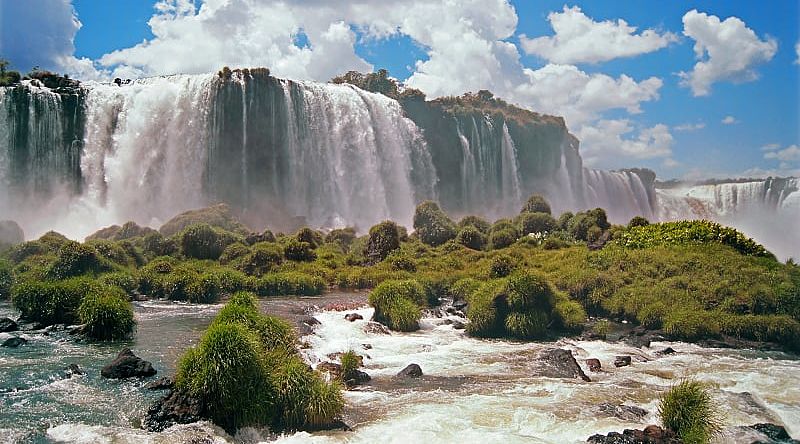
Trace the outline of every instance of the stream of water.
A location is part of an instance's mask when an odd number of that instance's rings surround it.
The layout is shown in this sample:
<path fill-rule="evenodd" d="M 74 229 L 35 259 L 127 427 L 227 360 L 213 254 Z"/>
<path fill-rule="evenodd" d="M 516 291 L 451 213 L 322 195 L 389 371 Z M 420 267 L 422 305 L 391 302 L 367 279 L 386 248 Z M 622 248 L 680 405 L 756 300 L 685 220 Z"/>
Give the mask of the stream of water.
<path fill-rule="evenodd" d="M 656 343 L 644 349 L 600 341 L 563 340 L 547 344 L 472 339 L 440 318 L 424 318 L 420 332 L 385 335 L 363 332 L 363 327 L 371 315 L 371 308 L 356 309 L 366 320 L 347 322 L 342 311 L 324 310 L 325 306 L 359 304 L 366 295 L 336 293 L 317 298 L 277 298 L 262 301 L 263 310 L 296 320 L 310 310 L 321 323 L 305 340 L 311 347 L 303 351 L 312 365 L 328 359 L 328 354 L 352 349 L 365 356 L 365 369 L 373 378 L 370 384 L 346 393 L 345 421 L 355 429 L 349 432 L 298 433 L 277 437 L 277 442 L 364 443 L 471 442 L 490 443 L 582 443 L 591 435 L 657 423 L 657 401 L 660 394 L 681 378 L 691 377 L 710 383 L 727 425 L 719 442 L 751 442 L 753 435 L 741 426 L 764 422 L 783 424 L 794 437 L 800 433 L 800 359 L 784 353 L 702 348 L 686 343 Z M 78 344 L 62 331 L 48 334 L 22 334 L 31 341 L 18 349 L 0 348 L 0 442 L 158 443 L 197 442 L 233 442 L 232 438 L 209 423 L 173 427 L 160 434 L 145 432 L 138 427 L 146 407 L 161 394 L 144 390 L 145 381 L 111 381 L 100 378 L 99 371 L 123 345 Z M 128 344 L 140 357 L 152 361 L 160 376 L 173 373 L 175 361 L 187 346 L 195 343 L 220 306 L 136 302 L 137 336 Z M 570 349 L 593 382 L 536 377 L 536 356 L 542 349 L 553 346 Z M 419 363 L 425 375 L 420 379 L 398 380 L 392 377 L 409 363 Z M 648 411 L 643 417 L 615 413 L 603 405 L 635 405 Z M 603 372 L 589 373 L 584 360 L 597 357 L 603 364 Z M 630 367 L 614 368 L 615 355 L 631 355 L 634 363 Z M 77 363 L 87 374 L 65 378 L 64 367 Z M 259 441 L 268 437 L 250 430 L 237 438 Z M 655 351 L 670 345 L 676 354 L 659 357 Z M 1 303 L 0 316 L 14 315 L 9 303 Z"/>

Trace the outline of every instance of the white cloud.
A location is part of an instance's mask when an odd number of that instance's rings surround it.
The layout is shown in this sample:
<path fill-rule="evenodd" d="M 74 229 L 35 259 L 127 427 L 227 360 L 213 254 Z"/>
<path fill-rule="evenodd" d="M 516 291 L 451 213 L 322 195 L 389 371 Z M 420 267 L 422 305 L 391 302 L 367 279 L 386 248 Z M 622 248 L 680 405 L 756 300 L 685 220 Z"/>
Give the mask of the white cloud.
<path fill-rule="evenodd" d="M 636 35 L 637 28 L 620 19 L 616 21 L 609 20 L 597 22 L 586 16 L 578 6 L 569 7 L 565 5 L 562 12 L 550 12 L 548 19 L 556 35 L 530 38 L 524 35 L 519 38 L 523 49 L 527 54 L 537 55 L 553 63 L 565 64 L 602 62 L 622 57 L 631 57 L 658 50 L 677 40 L 677 36 L 669 32 L 661 34 L 654 30 L 648 29 Z"/>
<path fill-rule="evenodd" d="M 721 121 L 721 123 L 727 125 L 732 125 L 740 122 L 733 116 L 729 115 L 724 117 Z"/>
<path fill-rule="evenodd" d="M 795 144 L 779 150 L 775 149 L 769 151 L 764 154 L 764 159 L 775 159 L 787 163 L 797 162 L 800 163 L 800 147 Z"/>
<path fill-rule="evenodd" d="M 66 73 L 74 77 L 93 79 L 99 76 L 91 60 L 84 58 L 79 59 L 74 56 L 74 37 L 82 25 L 76 16 L 71 0 L 29 0 L 4 2 L 0 6 L 0 54 L 11 62 L 13 69 L 25 72 L 36 66 L 43 69 Z"/>
<path fill-rule="evenodd" d="M 652 127 L 640 129 L 637 134 L 632 137 L 623 137 L 634 132 L 634 127 L 631 121 L 626 119 L 618 119 L 616 120 L 600 120 L 591 125 L 584 125 L 576 134 L 580 140 L 583 148 L 582 155 L 586 164 L 595 167 L 611 167 L 616 164 L 615 160 L 621 157 L 627 159 L 629 163 L 631 158 L 640 159 L 665 158 L 665 165 L 675 165 L 674 160 L 671 159 L 673 138 L 665 124 L 658 124 Z"/>
<path fill-rule="evenodd" d="M 796 64 L 800 64 L 800 40 L 799 42 L 795 44 L 795 52 L 797 57 L 794 63 Z"/>
<path fill-rule="evenodd" d="M 672 128 L 676 131 L 688 132 L 701 130 L 706 127 L 706 123 L 700 122 L 695 124 L 689 123 L 678 125 Z"/>
<path fill-rule="evenodd" d="M 716 16 L 692 10 L 683 15 L 684 35 L 695 40 L 694 51 L 698 61 L 692 71 L 678 73 L 682 79 L 681 84 L 691 88 L 694 96 L 705 96 L 711 94 L 711 85 L 718 81 L 726 80 L 736 82 L 752 81 L 758 78 L 758 73 L 753 69 L 756 65 L 770 61 L 777 51 L 777 42 L 771 38 L 761 39 L 737 17 L 730 17 L 722 21 Z"/>

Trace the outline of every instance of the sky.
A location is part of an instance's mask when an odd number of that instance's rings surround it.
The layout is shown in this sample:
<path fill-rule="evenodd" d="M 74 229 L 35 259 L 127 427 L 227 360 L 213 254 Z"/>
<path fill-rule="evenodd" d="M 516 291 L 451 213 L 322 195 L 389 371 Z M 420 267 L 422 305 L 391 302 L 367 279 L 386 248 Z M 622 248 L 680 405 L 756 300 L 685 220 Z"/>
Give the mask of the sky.
<path fill-rule="evenodd" d="M 275 76 L 324 81 L 349 70 L 368 71 L 384 68 L 406 85 L 423 90 L 429 98 L 487 89 L 512 103 L 540 112 L 564 116 L 570 131 L 581 140 L 581 153 L 587 166 L 608 169 L 648 166 L 661 178 L 687 179 L 800 175 L 800 3 L 796 0 L 754 1 L 650 1 L 394 0 L 327 1 L 323 0 L 143 0 L 124 2 L 92 0 L 0 0 L 0 56 L 22 72 L 35 66 L 65 73 L 83 80 L 104 80 L 169 74 L 214 72 L 223 66 L 238 67 L 267 66 Z"/>

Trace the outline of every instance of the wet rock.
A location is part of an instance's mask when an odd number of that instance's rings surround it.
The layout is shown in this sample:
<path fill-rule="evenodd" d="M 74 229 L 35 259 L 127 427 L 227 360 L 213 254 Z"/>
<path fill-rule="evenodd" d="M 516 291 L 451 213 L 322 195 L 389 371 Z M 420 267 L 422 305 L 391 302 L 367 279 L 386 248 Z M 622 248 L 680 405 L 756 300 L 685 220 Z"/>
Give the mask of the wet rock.
<path fill-rule="evenodd" d="M 682 441 L 672 432 L 655 425 L 649 425 L 643 429 L 645 430 L 626 429 L 622 433 L 612 432 L 607 435 L 595 434 L 586 441 L 591 444 L 682 444 Z"/>
<path fill-rule="evenodd" d="M 308 315 L 302 315 L 297 318 L 297 322 L 298 332 L 300 336 L 304 336 L 312 334 L 315 326 L 320 325 L 320 321 L 312 316 Z"/>
<path fill-rule="evenodd" d="M 754 424 L 748 427 L 766 436 L 771 441 L 756 441 L 751 444 L 781 444 L 785 443 L 790 444 L 800 443 L 800 441 L 792 439 L 784 427 L 775 424 L 765 423 Z"/>
<path fill-rule="evenodd" d="M 421 368 L 418 364 L 412 363 L 407 366 L 398 373 L 395 377 L 402 378 L 420 378 L 423 374 Z"/>
<path fill-rule="evenodd" d="M 357 313 L 350 313 L 345 315 L 345 319 L 350 322 L 353 322 L 357 320 L 362 320 L 363 318 L 363 316 Z"/>
<path fill-rule="evenodd" d="M 457 330 L 464 330 L 466 326 L 463 322 L 457 320 L 453 320 L 452 323 L 453 328 Z"/>
<path fill-rule="evenodd" d="M 656 355 L 661 356 L 662 356 L 674 354 L 677 352 L 672 348 L 670 347 L 667 347 L 663 349 L 656 352 Z"/>
<path fill-rule="evenodd" d="M 174 386 L 174 379 L 171 377 L 162 377 L 158 379 L 150 382 L 144 386 L 145 389 L 152 390 L 163 390 L 172 389 Z"/>
<path fill-rule="evenodd" d="M 579 378 L 587 382 L 591 381 L 589 377 L 585 374 L 573 356 L 570 350 L 551 348 L 543 351 L 538 355 L 537 362 L 537 374 L 540 376 L 555 378 Z"/>
<path fill-rule="evenodd" d="M 18 324 L 13 320 L 9 318 L 5 317 L 0 319 L 0 333 L 13 332 L 19 330 Z"/>
<path fill-rule="evenodd" d="M 639 407 L 626 405 L 623 404 L 617 405 L 610 403 L 603 403 L 598 406 L 598 411 L 603 414 L 609 416 L 632 422 L 639 421 L 645 417 L 648 413 L 648 411 Z"/>
<path fill-rule="evenodd" d="M 373 321 L 369 321 L 362 328 L 365 333 L 372 334 L 381 334 L 390 335 L 391 333 L 388 327 L 387 327 L 382 324 Z"/>
<path fill-rule="evenodd" d="M 368 350 L 372 349 L 373 348 L 371 344 L 365 343 L 366 344 L 361 344 L 363 349 Z"/>
<path fill-rule="evenodd" d="M 34 321 L 30 322 L 20 321 L 18 325 L 19 326 L 19 330 L 28 332 L 33 331 L 42 330 L 45 326 L 42 324 L 38 322 Z"/>
<path fill-rule="evenodd" d="M 317 365 L 316 370 L 322 373 L 327 373 L 331 380 L 340 378 L 341 372 L 341 365 L 337 363 L 333 362 L 322 362 Z"/>
<path fill-rule="evenodd" d="M 650 347 L 651 342 L 662 341 L 666 339 L 662 330 L 649 330 L 643 326 L 637 326 L 629 331 L 628 333 L 620 337 L 620 341 L 632 346 L 640 348 L 645 347 Z"/>
<path fill-rule="evenodd" d="M 157 373 L 150 362 L 143 360 L 135 355 L 129 348 L 124 348 L 112 362 L 101 369 L 101 376 L 112 379 L 122 379 L 132 377 L 147 377 L 155 375 Z"/>
<path fill-rule="evenodd" d="M 346 386 L 350 388 L 369 382 L 371 379 L 370 375 L 365 372 L 355 369 L 346 374 L 342 378 Z"/>
<path fill-rule="evenodd" d="M 588 367 L 591 372 L 597 372 L 601 371 L 602 367 L 601 363 L 598 359 L 594 358 L 586 359 L 586 363 Z"/>
<path fill-rule="evenodd" d="M 67 378 L 74 376 L 84 375 L 85 373 L 77 364 L 73 363 L 70 363 L 65 369 Z"/>
<path fill-rule="evenodd" d="M 5 340 L 0 346 L 4 347 L 15 348 L 16 348 L 27 343 L 28 341 L 27 339 L 20 337 L 10 337 Z"/>
<path fill-rule="evenodd" d="M 631 356 L 623 355 L 619 355 L 621 356 L 615 356 L 614 365 L 619 368 L 620 367 L 630 366 L 631 364 Z"/>
<path fill-rule="evenodd" d="M 202 400 L 194 397 L 183 391 L 174 390 L 150 406 L 143 421 L 143 426 L 148 430 L 154 432 L 160 432 L 176 424 L 187 424 L 199 421 L 203 419 L 205 408 Z"/>

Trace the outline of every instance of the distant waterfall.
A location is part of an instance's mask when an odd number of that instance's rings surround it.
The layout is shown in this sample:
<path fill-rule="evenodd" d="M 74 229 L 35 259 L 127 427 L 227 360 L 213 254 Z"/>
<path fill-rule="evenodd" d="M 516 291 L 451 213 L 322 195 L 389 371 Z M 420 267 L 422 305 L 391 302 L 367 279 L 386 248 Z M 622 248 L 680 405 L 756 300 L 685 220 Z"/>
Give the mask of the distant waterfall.
<path fill-rule="evenodd" d="M 643 216 L 649 219 L 654 218 L 656 212 L 648 192 L 648 188 L 639 175 L 630 171 L 606 171 L 590 169 L 585 169 L 584 174 L 586 201 L 587 205 L 609 209 L 612 213 L 612 217 L 618 222 L 626 222 L 635 216 Z"/>

